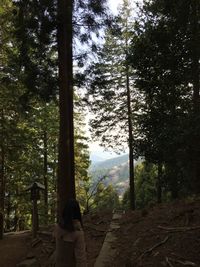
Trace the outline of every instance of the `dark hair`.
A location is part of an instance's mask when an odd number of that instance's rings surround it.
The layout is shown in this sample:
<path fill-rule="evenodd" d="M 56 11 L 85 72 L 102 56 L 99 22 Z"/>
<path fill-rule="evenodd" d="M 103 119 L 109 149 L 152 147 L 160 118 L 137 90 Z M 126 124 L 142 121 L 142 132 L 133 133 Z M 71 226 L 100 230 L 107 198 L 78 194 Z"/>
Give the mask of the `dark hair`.
<path fill-rule="evenodd" d="M 69 199 L 65 206 L 64 210 L 63 211 L 62 217 L 63 221 L 61 225 L 61 227 L 65 229 L 70 231 L 74 231 L 73 219 L 74 220 L 78 220 L 81 224 L 82 227 L 82 217 L 81 215 L 79 203 L 74 199 Z"/>

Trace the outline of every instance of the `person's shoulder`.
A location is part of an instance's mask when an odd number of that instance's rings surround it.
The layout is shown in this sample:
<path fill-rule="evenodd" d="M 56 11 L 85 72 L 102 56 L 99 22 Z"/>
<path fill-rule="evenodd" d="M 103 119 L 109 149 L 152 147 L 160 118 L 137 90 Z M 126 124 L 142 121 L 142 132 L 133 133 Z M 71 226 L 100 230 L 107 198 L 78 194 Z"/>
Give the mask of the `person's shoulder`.
<path fill-rule="evenodd" d="M 77 231 L 82 231 L 83 230 L 81 225 L 80 221 L 76 220 L 73 221 L 74 230 Z"/>

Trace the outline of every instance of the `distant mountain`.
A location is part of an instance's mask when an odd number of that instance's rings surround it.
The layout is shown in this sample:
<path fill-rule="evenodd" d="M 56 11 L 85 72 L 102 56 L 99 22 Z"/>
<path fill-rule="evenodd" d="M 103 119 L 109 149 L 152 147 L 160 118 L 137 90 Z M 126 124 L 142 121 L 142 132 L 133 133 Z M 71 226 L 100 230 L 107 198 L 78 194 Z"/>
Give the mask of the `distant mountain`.
<path fill-rule="evenodd" d="M 119 194 L 121 196 L 128 187 L 129 181 L 128 182 L 129 173 L 128 175 L 129 170 L 128 161 L 128 154 L 126 154 L 124 155 L 98 162 L 93 162 L 90 168 L 90 175 L 91 175 L 94 182 L 99 180 L 104 174 L 107 178 L 108 177 L 104 182 L 106 185 L 111 184 L 116 188 Z"/>
<path fill-rule="evenodd" d="M 119 166 L 120 165 L 128 162 L 128 154 L 127 154 L 113 158 L 109 159 L 103 161 L 95 162 L 91 165 L 91 170 L 94 171 L 100 169 L 111 169 L 116 166 Z"/>
<path fill-rule="evenodd" d="M 92 163 L 89 171 L 92 178 L 94 182 L 99 180 L 102 176 L 106 176 L 107 178 L 104 182 L 106 185 L 111 184 L 115 187 L 119 194 L 120 195 L 122 196 L 124 192 L 125 192 L 129 185 L 129 158 L 128 154 L 124 155 L 98 162 L 94 162 Z M 140 161 L 141 163 L 141 159 L 135 162 L 136 166 Z"/>
<path fill-rule="evenodd" d="M 111 153 L 107 151 L 98 150 L 96 151 L 92 151 L 90 154 L 90 160 L 92 161 L 92 165 L 95 164 L 97 163 L 95 162 L 105 161 L 112 158 L 114 158 L 118 155 L 115 153 Z"/>
<path fill-rule="evenodd" d="M 95 154 L 91 154 L 90 157 L 91 162 L 92 160 L 92 164 L 96 164 L 98 162 L 104 161 L 105 159 Z"/>

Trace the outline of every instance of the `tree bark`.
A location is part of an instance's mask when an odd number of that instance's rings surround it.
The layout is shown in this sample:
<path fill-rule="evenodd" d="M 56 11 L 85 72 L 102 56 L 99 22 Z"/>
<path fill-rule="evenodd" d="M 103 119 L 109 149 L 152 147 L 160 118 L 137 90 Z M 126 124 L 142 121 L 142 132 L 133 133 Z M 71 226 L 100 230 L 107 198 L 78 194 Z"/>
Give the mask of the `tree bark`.
<path fill-rule="evenodd" d="M 192 61 L 192 67 L 191 71 L 192 75 L 193 91 L 193 118 L 194 124 L 193 129 L 192 148 L 192 169 L 193 167 L 192 174 L 192 183 L 193 189 L 195 193 L 200 193 L 200 133 L 199 129 L 200 117 L 200 70 L 199 66 L 200 56 L 200 34 L 199 29 L 198 20 L 200 13 L 198 0 L 192 0 L 191 3 L 192 14 L 191 15 L 192 19 L 191 23 L 192 27 L 192 55 L 191 53 Z"/>
<path fill-rule="evenodd" d="M 135 210 L 135 194 L 134 175 L 134 164 L 133 145 L 133 134 L 132 117 L 131 102 L 130 91 L 129 72 L 128 62 L 127 64 L 126 62 L 126 80 L 127 98 L 128 117 L 128 135 L 129 135 L 128 139 L 129 151 L 129 176 L 130 194 L 130 208 L 133 210 Z"/>
<path fill-rule="evenodd" d="M 4 133 L 3 135 L 4 128 L 3 121 L 4 123 L 4 118 L 3 109 L 1 112 L 1 144 L 0 150 L 1 148 L 0 155 L 0 163 L 1 161 L 0 167 L 1 165 L 0 174 L 0 239 L 3 239 L 4 225 L 4 208 L 5 190 L 5 171 L 4 173 L 5 167 L 5 151 L 3 141 Z"/>
<path fill-rule="evenodd" d="M 44 130 L 43 137 L 44 153 L 43 152 L 44 158 L 44 185 L 45 189 L 44 194 L 45 213 L 45 223 L 48 224 L 48 181 L 47 172 L 48 156 L 47 139 L 47 132 L 48 131 Z"/>
<path fill-rule="evenodd" d="M 158 169 L 157 184 L 157 203 L 161 203 L 162 201 L 162 183 L 161 185 L 162 181 L 162 163 L 158 163 Z"/>
<path fill-rule="evenodd" d="M 61 222 L 62 220 L 62 213 L 67 200 L 71 198 L 75 198 L 75 179 L 74 156 L 74 136 L 73 113 L 73 79 L 72 56 L 72 20 L 73 4 L 73 0 L 58 0 L 58 26 L 57 30 L 58 52 L 59 76 L 59 107 L 60 117 L 58 162 L 57 196 L 57 213 L 58 221 Z M 66 262 L 61 262 L 59 255 L 62 255 L 63 248 L 63 244 L 62 240 L 58 238 L 56 245 L 57 248 L 56 253 L 56 267 L 60 267 L 66 264 L 67 265 L 67 261 L 71 261 L 69 253 L 64 257 Z"/>
<path fill-rule="evenodd" d="M 11 208 L 11 204 L 10 193 L 8 193 L 7 199 L 6 203 L 7 201 L 6 210 L 6 230 L 8 230 L 9 232 L 10 228 L 10 220 Z"/>
<path fill-rule="evenodd" d="M 73 113 L 73 81 L 72 58 L 72 22 L 73 0 L 58 0 L 58 50 L 59 72 L 59 102 L 60 120 L 59 143 L 58 170 L 58 181 L 57 185 L 58 195 L 58 219 L 61 220 L 62 212 L 66 202 L 70 198 L 75 198 L 74 157 L 74 136 Z"/>
<path fill-rule="evenodd" d="M 36 197 L 33 201 L 33 205 L 32 216 L 32 232 L 33 238 L 36 238 L 37 236 L 37 232 L 39 228 L 38 213 L 37 201 Z"/>
<path fill-rule="evenodd" d="M 129 65 L 127 60 L 128 56 L 128 18 L 126 18 L 126 34 L 125 38 L 126 52 L 126 60 L 125 64 L 126 70 L 126 84 L 127 100 L 127 104 L 128 114 L 127 112 L 128 118 L 128 136 L 129 156 L 129 177 L 130 195 L 130 208 L 133 210 L 135 210 L 135 193 L 134 174 L 134 161 L 133 142 L 133 133 L 132 116 L 131 101 L 130 86 L 130 82 Z"/>
<path fill-rule="evenodd" d="M 170 182 L 170 186 L 171 196 L 172 200 L 174 200 L 178 198 L 179 194 L 178 178 L 177 165 L 175 161 L 168 163 L 168 171 Z"/>
<path fill-rule="evenodd" d="M 5 190 L 5 185 L 4 168 L 5 163 L 4 159 L 5 161 L 4 149 L 2 145 L 1 150 L 1 164 L 0 181 L 0 239 L 3 239 L 4 225 L 4 206 Z"/>

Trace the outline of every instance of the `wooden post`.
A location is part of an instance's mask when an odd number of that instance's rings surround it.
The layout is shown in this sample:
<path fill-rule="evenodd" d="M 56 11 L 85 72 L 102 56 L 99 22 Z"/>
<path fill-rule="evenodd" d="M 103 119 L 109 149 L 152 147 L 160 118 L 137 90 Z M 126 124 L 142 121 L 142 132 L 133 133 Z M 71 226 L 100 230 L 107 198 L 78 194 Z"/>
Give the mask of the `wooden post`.
<path fill-rule="evenodd" d="M 33 238 L 36 238 L 38 229 L 39 229 L 39 225 L 38 212 L 37 202 L 40 198 L 39 194 L 39 190 L 45 190 L 45 187 L 41 184 L 37 182 L 35 182 L 28 187 L 27 187 L 26 191 L 30 191 L 31 193 L 31 199 L 33 202 L 32 219 L 32 230 Z"/>
<path fill-rule="evenodd" d="M 38 226 L 38 210 L 37 203 L 37 199 L 35 199 L 37 198 L 33 199 L 33 206 L 32 221 L 32 228 L 33 238 L 36 238 L 38 229 L 39 224 Z"/>

